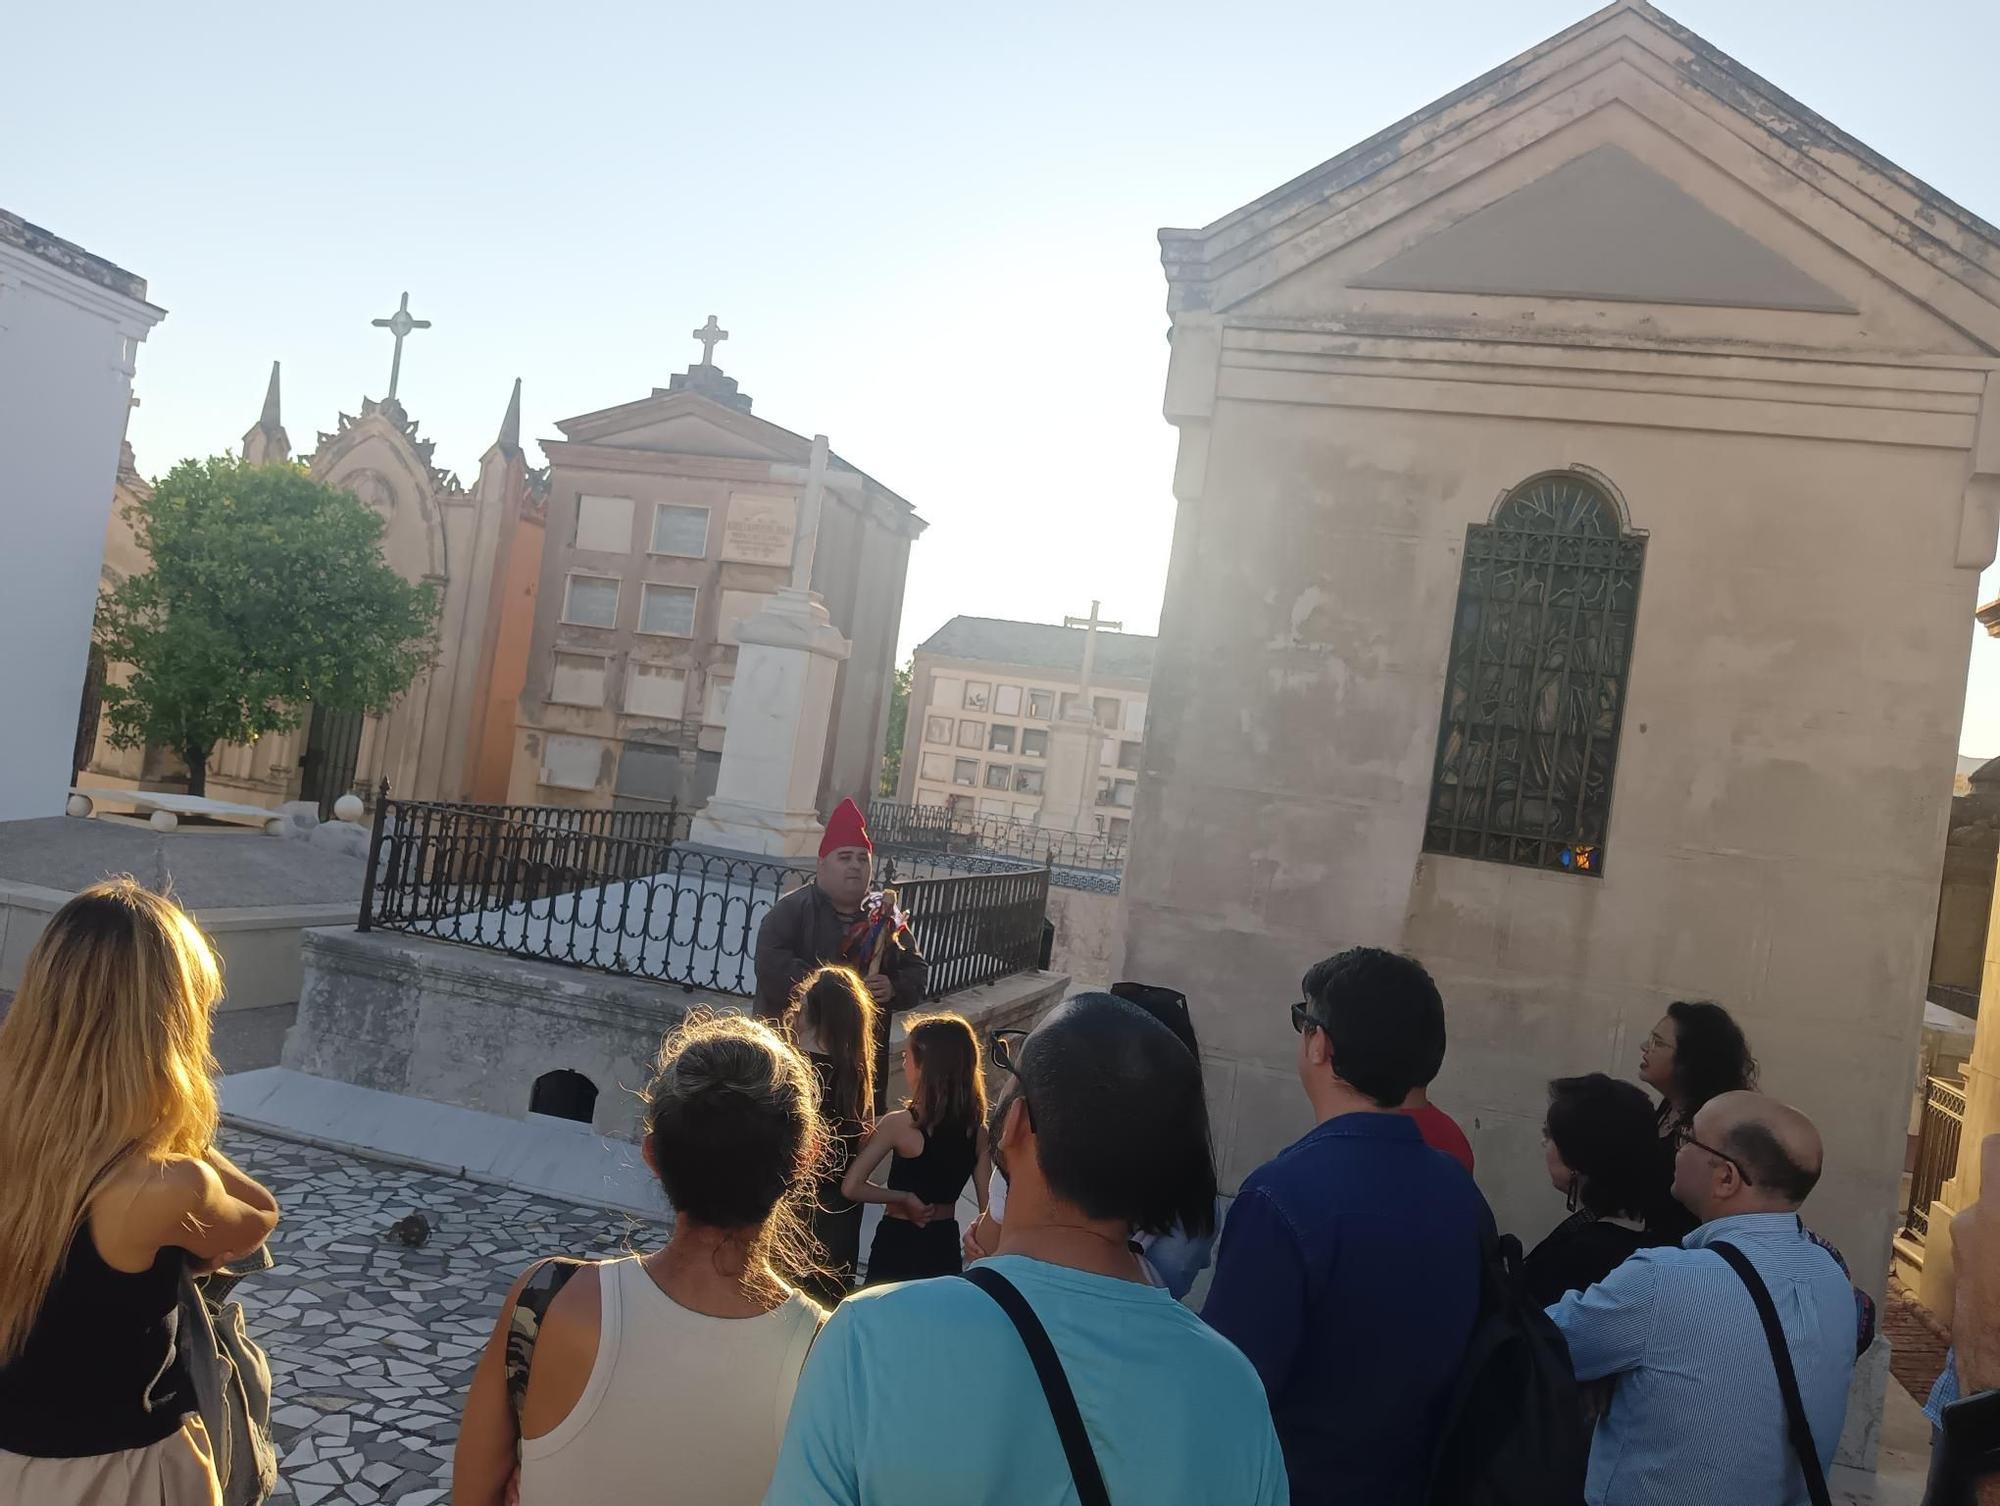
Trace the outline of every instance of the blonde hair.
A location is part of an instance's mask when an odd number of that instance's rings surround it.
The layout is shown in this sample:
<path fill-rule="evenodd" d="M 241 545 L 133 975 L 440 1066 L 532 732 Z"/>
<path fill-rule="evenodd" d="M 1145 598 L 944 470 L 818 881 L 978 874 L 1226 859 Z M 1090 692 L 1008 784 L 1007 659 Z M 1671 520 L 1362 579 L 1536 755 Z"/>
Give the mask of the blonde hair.
<path fill-rule="evenodd" d="M 213 1142 L 218 1120 L 209 1014 L 223 991 L 219 966 L 209 943 L 180 906 L 125 876 L 83 890 L 56 913 L 29 954 L 20 988 L 0 1029 L 0 1364 L 18 1355 L 84 1217 L 86 1199 L 98 1177 L 128 1148 L 150 1155 L 203 1155 Z"/>
<path fill-rule="evenodd" d="M 816 1077 L 803 1055 L 766 1022 L 737 1015 L 712 1016 L 698 1010 L 665 1038 L 644 1097 L 654 1164 L 677 1218 L 744 1236 L 744 1284 L 768 1290 L 776 1286 L 775 1271 L 804 1275 L 814 1270 L 817 1253 L 806 1216 L 826 1146 Z"/>
<path fill-rule="evenodd" d="M 825 1109 L 831 1118 L 867 1125 L 873 1121 L 877 1008 L 860 974 L 850 967 L 829 964 L 808 975 L 795 989 L 785 1019 L 786 1029 L 796 1043 L 800 1022 L 810 1028 L 833 1067 Z"/>

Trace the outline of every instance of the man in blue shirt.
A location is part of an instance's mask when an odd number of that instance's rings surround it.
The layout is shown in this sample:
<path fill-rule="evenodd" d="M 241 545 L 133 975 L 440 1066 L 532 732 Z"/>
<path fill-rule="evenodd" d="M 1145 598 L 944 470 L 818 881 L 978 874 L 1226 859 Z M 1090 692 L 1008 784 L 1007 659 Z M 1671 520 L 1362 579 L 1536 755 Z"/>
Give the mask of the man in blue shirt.
<path fill-rule="evenodd" d="M 1069 1382 L 1109 1498 L 1117 1502 L 1283 1506 L 1285 1467 L 1260 1385 L 1245 1359 L 1166 1292 L 1146 1283 L 1132 1233 L 1213 1229 L 1216 1181 L 1198 1063 L 1169 1029 L 1136 1006 L 1107 994 L 1085 994 L 1058 1007 L 1016 1048 L 1011 1032 L 995 1050 L 995 1064 L 1015 1074 L 994 1112 L 990 1143 L 1010 1189 L 999 1254 L 985 1264 L 1017 1288 L 1046 1330 Z M 765 1506 L 1054 1506 L 1079 1499 L 1050 1409 L 1020 1336 L 994 1299 L 965 1280 L 940 1278 L 869 1290 L 843 1302 L 823 1330 L 801 1377 Z"/>
<path fill-rule="evenodd" d="M 1481 1304 L 1481 1246 L 1492 1230 L 1492 1215 L 1468 1172 L 1452 1158 L 1425 1145 L 1417 1123 L 1398 1106 L 1429 1075 L 1443 1027 L 1443 1006 L 1433 980 L 1415 960 L 1359 947 L 1315 965 L 1304 978 L 1305 1001 L 1293 1007 L 1299 1074 L 1318 1126 L 1246 1179 L 1226 1221 L 1204 1317 L 1247 1355 L 1263 1379 L 1286 1460 L 1294 1506 L 1412 1506 L 1422 1500 L 1439 1427 Z"/>
<path fill-rule="evenodd" d="M 1820 1177 L 1821 1137 L 1801 1112 L 1760 1094 L 1733 1091 L 1710 1100 L 1678 1136 L 1672 1195 L 1702 1222 L 1678 1247 L 1642 1250 L 1589 1290 L 1569 1293 L 1548 1312 L 1567 1340 L 1579 1380 L 1617 1378 L 1618 1386 L 1593 1438 L 1586 1488 L 1588 1506 L 1702 1506 L 1726 1502 L 1803 1506 L 1809 1496 L 1792 1446 L 1773 1359 L 1751 1295 L 1735 1272 L 1710 1246 L 1724 1241 L 1741 1250 L 1767 1286 L 1785 1337 L 1822 1469 L 1829 1467 L 1842 1429 L 1855 1358 L 1855 1314 L 1853 1290 L 1835 1258 L 1807 1235 L 1797 1211 Z"/>

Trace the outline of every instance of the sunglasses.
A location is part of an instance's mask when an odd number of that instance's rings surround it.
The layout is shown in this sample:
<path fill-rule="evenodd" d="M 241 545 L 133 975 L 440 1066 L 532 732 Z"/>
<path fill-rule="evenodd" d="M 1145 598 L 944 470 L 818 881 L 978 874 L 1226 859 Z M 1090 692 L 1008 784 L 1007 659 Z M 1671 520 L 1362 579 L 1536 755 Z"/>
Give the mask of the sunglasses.
<path fill-rule="evenodd" d="M 1290 1005 L 1291 1022 L 1295 1031 L 1303 1035 L 1310 1030 L 1326 1028 L 1312 1014 L 1309 1004 L 1302 1002 Z"/>
<path fill-rule="evenodd" d="M 1674 1140 L 1677 1148 L 1684 1146 L 1692 1147 L 1729 1165 L 1734 1169 L 1745 1187 L 1756 1186 L 1738 1159 L 1698 1140 L 1694 1135 L 1690 1126 L 1682 1125 L 1674 1131 Z"/>
<path fill-rule="evenodd" d="M 1019 1076 L 1018 1065 L 1022 1048 L 1029 1032 L 1022 1029 L 1000 1029 L 991 1033 L 990 1058 L 994 1067 L 1013 1076 Z"/>

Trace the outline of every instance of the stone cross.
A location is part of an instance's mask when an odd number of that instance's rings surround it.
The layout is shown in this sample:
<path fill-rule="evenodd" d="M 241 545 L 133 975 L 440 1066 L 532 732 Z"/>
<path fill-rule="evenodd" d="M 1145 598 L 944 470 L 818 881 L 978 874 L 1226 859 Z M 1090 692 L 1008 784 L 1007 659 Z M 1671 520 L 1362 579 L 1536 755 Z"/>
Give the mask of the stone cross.
<path fill-rule="evenodd" d="M 807 484 L 801 499 L 794 550 L 791 587 L 802 592 L 809 592 L 818 531 L 824 500 L 825 477 L 830 453 L 827 435 L 814 435 L 810 453 Z"/>
<path fill-rule="evenodd" d="M 400 363 L 403 341 L 414 330 L 431 328 L 431 321 L 412 318 L 408 308 L 408 292 L 401 294 L 400 307 L 394 315 L 372 320 L 372 326 L 389 329 L 394 338 L 394 350 L 391 376 L 386 400 L 396 400 L 400 373 Z"/>
<path fill-rule="evenodd" d="M 729 339 L 729 333 L 719 327 L 717 316 L 710 314 L 705 325 L 692 333 L 694 338 L 702 344 L 704 353 L 700 365 L 705 368 L 713 366 L 713 345 Z"/>
<path fill-rule="evenodd" d="M 1101 602 L 1093 600 L 1089 618 L 1066 616 L 1063 623 L 1066 628 L 1084 628 L 1087 632 L 1081 671 L 1079 701 L 1089 720 L 1096 721 L 1091 701 L 1091 679 L 1094 666 L 1097 633 L 1101 629 L 1122 632 L 1122 623 L 1102 619 L 1099 614 Z"/>

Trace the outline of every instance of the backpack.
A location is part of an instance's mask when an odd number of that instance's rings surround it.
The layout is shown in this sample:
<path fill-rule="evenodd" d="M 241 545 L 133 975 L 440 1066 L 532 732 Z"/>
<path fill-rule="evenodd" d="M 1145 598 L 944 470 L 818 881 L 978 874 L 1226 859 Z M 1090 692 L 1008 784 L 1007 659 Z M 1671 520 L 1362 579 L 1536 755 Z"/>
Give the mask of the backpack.
<path fill-rule="evenodd" d="M 1481 1307 L 1458 1377 L 1448 1400 L 1425 1499 L 1430 1506 L 1544 1506 L 1582 1501 L 1590 1438 L 1566 1343 L 1547 1315 L 1526 1294 L 1520 1241 L 1510 1235 L 1488 1238 L 1483 1257 Z"/>
<path fill-rule="evenodd" d="M 278 1461 L 271 1429 L 271 1373 L 264 1351 L 248 1337 L 241 1303 L 221 1300 L 239 1273 L 222 1273 L 199 1279 L 184 1270 L 175 1326 L 177 1348 L 184 1358 L 210 1442 L 224 1506 L 262 1506 L 278 1481 Z M 269 1264 L 268 1252 L 259 1251 L 266 1268 Z"/>

